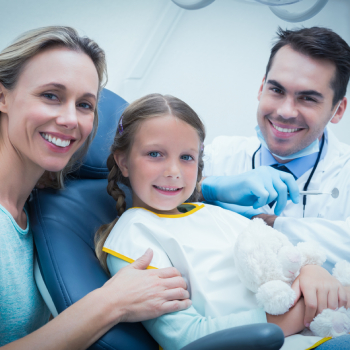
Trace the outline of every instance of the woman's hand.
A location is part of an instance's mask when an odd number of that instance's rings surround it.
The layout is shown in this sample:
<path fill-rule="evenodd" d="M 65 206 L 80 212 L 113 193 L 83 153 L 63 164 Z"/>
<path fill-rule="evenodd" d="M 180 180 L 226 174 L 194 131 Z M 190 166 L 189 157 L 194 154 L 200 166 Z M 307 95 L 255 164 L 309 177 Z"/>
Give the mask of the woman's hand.
<path fill-rule="evenodd" d="M 308 327 L 315 316 L 322 312 L 325 308 L 335 309 L 342 306 L 349 308 L 350 306 L 350 289 L 342 286 L 339 281 L 330 275 L 328 271 L 321 267 L 316 265 L 307 265 L 301 268 L 300 276 L 297 277 L 292 286 L 297 295 L 296 302 L 303 294 L 306 308 L 305 307 L 304 325 Z"/>
<path fill-rule="evenodd" d="M 111 313 L 115 309 L 115 323 L 120 322 L 135 322 L 155 318 L 166 313 L 178 311 L 188 308 L 191 304 L 186 284 L 179 272 L 175 268 L 153 269 L 145 270 L 149 265 L 153 256 L 152 250 L 148 249 L 144 255 L 128 266 L 123 268 L 109 280 L 105 284 L 100 290 L 114 307 L 109 309 Z"/>

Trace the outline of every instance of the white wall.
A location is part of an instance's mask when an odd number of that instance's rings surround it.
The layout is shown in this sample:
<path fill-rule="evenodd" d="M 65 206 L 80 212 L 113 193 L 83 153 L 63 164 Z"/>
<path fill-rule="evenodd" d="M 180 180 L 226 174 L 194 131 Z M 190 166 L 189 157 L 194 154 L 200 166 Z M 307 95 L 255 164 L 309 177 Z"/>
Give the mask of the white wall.
<path fill-rule="evenodd" d="M 51 25 L 69 25 L 78 29 L 80 33 L 94 38 L 106 51 L 108 61 L 109 79 L 107 87 L 129 101 L 151 92 L 170 93 L 186 101 L 200 114 L 207 127 L 207 144 L 217 135 L 254 135 L 253 128 L 256 124 L 257 92 L 263 76 L 273 38 L 278 25 L 285 29 L 297 26 L 278 19 L 266 6 L 242 0 L 217 0 L 211 5 L 201 10 L 187 11 L 180 9 L 169 0 L 60 0 L 59 2 L 15 0 L 0 0 L 2 16 L 0 23 L 0 49 L 6 46 L 23 31 L 40 26 Z M 312 19 L 297 25 L 311 26 L 316 25 L 327 26 L 341 35 L 350 44 L 350 0 L 330 0 L 324 9 Z M 340 124 L 331 128 L 341 140 L 350 144 L 350 138 L 346 135 L 350 127 L 350 107 Z M 288 6 L 291 10 L 300 8 L 304 3 Z M 305 0 L 306 5 L 312 4 L 316 0 Z"/>

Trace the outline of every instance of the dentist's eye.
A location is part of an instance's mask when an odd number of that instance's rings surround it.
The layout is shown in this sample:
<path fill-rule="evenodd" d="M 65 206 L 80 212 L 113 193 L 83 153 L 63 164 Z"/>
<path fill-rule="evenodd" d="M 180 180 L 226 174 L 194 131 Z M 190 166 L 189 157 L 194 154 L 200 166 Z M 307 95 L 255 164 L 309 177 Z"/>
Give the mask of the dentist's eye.
<path fill-rule="evenodd" d="M 283 91 L 281 89 L 274 87 L 270 89 L 272 90 L 270 91 L 272 91 L 278 94 L 283 94 Z"/>
<path fill-rule="evenodd" d="M 318 102 L 316 100 L 308 96 L 303 96 L 300 98 L 304 101 L 311 102 Z"/>
<path fill-rule="evenodd" d="M 194 158 L 192 156 L 188 155 L 182 155 L 181 158 L 182 160 L 189 161 L 194 160 Z"/>
<path fill-rule="evenodd" d="M 161 156 L 159 152 L 153 151 L 151 152 L 150 152 L 147 154 L 151 157 L 156 158 Z"/>

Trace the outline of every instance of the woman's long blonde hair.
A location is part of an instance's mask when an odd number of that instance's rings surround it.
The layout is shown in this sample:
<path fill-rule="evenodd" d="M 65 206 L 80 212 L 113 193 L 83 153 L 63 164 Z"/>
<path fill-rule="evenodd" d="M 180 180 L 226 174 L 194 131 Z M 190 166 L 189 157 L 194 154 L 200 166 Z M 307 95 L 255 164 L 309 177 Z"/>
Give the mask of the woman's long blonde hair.
<path fill-rule="evenodd" d="M 13 90 L 26 63 L 33 57 L 39 53 L 49 48 L 60 46 L 75 51 L 84 53 L 90 57 L 94 64 L 98 73 L 99 85 L 98 95 L 107 82 L 107 72 L 105 54 L 103 50 L 92 40 L 86 37 L 79 36 L 76 30 L 70 27 L 60 26 L 49 26 L 28 31 L 19 36 L 12 44 L 0 52 L 0 83 L 8 90 Z M 96 133 L 98 124 L 98 112 L 96 107 L 93 125 L 93 130 L 85 142 L 69 161 L 65 168 L 58 172 L 54 173 L 45 172 L 39 181 L 39 184 L 55 188 L 62 188 L 64 177 L 68 173 L 74 171 L 80 164 L 84 156 Z"/>
<path fill-rule="evenodd" d="M 123 214 L 126 208 L 125 194 L 118 185 L 119 182 L 131 188 L 129 179 L 123 176 L 114 159 L 115 152 L 118 151 L 129 153 L 131 149 L 135 135 L 141 123 L 146 119 L 160 116 L 171 115 L 181 120 L 195 128 L 198 134 L 201 145 L 203 145 L 205 134 L 205 129 L 203 124 L 198 116 L 193 109 L 180 99 L 169 95 L 151 94 L 137 100 L 129 105 L 125 110 L 120 118 L 117 131 L 112 145 L 110 150 L 111 152 L 107 160 L 107 166 L 109 170 L 107 190 L 108 194 L 112 196 L 116 202 L 116 208 L 119 217 Z M 101 226 L 95 235 L 95 248 L 96 254 L 103 268 L 108 272 L 107 263 L 106 264 L 107 254 L 101 250 L 109 234 L 118 219 L 118 217 L 113 222 Z M 201 146 L 198 162 L 198 169 L 197 184 L 201 180 L 203 167 L 203 151 Z M 193 193 L 188 201 L 196 201 L 198 197 L 197 185 Z"/>

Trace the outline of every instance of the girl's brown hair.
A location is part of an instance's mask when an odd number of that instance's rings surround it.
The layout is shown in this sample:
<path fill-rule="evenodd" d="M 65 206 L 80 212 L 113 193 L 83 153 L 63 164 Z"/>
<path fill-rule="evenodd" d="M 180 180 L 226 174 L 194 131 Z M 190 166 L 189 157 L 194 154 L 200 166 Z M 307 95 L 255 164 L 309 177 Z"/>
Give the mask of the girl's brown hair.
<path fill-rule="evenodd" d="M 28 31 L 19 36 L 12 44 L 4 49 L 0 54 L 0 83 L 8 90 L 13 90 L 26 63 L 37 54 L 47 49 L 55 47 L 63 47 L 75 51 L 84 53 L 91 58 L 97 70 L 99 81 L 99 86 L 98 95 L 107 82 L 107 72 L 105 54 L 103 50 L 92 40 L 86 37 L 79 36 L 76 30 L 70 27 L 60 26 L 49 26 Z M 64 169 L 58 172 L 54 173 L 45 172 L 37 184 L 50 187 L 59 189 L 63 187 L 64 176 L 79 166 L 84 156 L 96 133 L 98 124 L 98 113 L 96 107 L 93 125 L 93 130 L 85 142 L 70 160 Z"/>
<path fill-rule="evenodd" d="M 181 100 L 170 95 L 150 94 L 137 100 L 129 105 L 125 110 L 119 121 L 118 128 L 111 148 L 111 152 L 107 160 L 107 166 L 110 172 L 108 178 L 107 192 L 115 199 L 118 216 L 123 214 L 126 208 L 125 195 L 123 191 L 119 188 L 118 183 L 131 187 L 129 179 L 124 177 L 121 172 L 114 159 L 115 152 L 118 151 L 129 153 L 131 149 L 135 135 L 141 123 L 146 119 L 160 116 L 171 115 L 181 120 L 195 128 L 198 134 L 202 146 L 205 138 L 205 129 L 203 124 L 198 116 L 191 107 Z M 95 248 L 96 254 L 103 268 L 108 272 L 107 263 L 106 264 L 107 254 L 101 250 L 109 234 L 118 219 L 118 217 L 112 222 L 104 225 L 100 227 L 95 236 Z M 201 180 L 203 167 L 203 150 L 201 146 L 198 162 L 198 169 L 197 184 Z M 197 185 L 188 201 L 195 201 L 198 199 Z"/>

